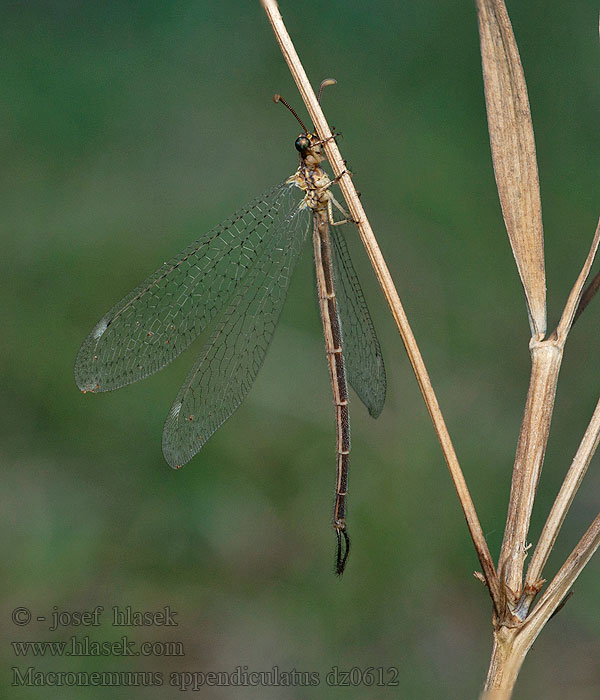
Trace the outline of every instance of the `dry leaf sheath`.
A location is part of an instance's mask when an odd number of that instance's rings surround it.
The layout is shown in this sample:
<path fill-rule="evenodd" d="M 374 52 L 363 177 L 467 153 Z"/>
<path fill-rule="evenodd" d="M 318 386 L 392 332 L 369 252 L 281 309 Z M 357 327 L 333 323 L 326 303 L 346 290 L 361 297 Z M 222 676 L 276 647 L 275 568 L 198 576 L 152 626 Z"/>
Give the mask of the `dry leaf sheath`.
<path fill-rule="evenodd" d="M 493 162 L 497 185 L 507 232 L 525 292 L 533 337 L 540 340 L 546 332 L 546 294 L 542 218 L 535 146 L 529 103 L 523 71 L 511 25 L 504 3 L 497 0 L 477 0 L 485 94 Z"/>

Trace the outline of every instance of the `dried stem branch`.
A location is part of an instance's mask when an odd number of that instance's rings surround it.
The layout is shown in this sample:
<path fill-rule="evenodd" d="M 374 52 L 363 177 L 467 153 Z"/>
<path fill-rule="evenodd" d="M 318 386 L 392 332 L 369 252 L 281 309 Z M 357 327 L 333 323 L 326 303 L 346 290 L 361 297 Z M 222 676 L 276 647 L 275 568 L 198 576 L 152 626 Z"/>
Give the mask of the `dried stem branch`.
<path fill-rule="evenodd" d="M 390 274 L 348 172 L 324 115 L 285 27 L 275 0 L 261 0 L 282 52 L 300 92 L 318 135 L 324 142 L 324 149 L 341 189 L 351 215 L 356 222 L 361 238 L 400 333 L 439 440 L 468 525 L 469 530 L 496 610 L 500 611 L 500 594 L 497 575 L 476 512 L 422 357 Z"/>
<path fill-rule="evenodd" d="M 523 600 L 519 604 L 519 608 L 525 616 L 540 587 L 542 572 L 567 513 L 600 441 L 600 400 L 599 400 L 589 424 L 544 526 L 526 575 Z"/>
<path fill-rule="evenodd" d="M 599 247 L 600 239 L 600 219 L 599 219 L 593 240 L 586 261 L 578 278 L 571 292 L 557 330 L 559 335 L 568 333 L 574 322 L 583 311 L 596 292 L 600 282 L 598 275 L 594 278 L 584 293 L 583 289 L 588 277 Z"/>
<path fill-rule="evenodd" d="M 600 439 L 600 400 L 599 400 L 589 425 L 550 512 L 528 569 L 521 598 L 517 607 L 517 617 L 524 619 L 543 582 L 541 578 L 543 569 L 563 522 L 567 512 L 578 489 Z M 563 347 L 570 329 L 581 306 L 582 292 L 600 243 L 600 222 L 599 220 L 590 250 L 580 274 L 570 293 L 559 324 L 552 337 Z"/>
<path fill-rule="evenodd" d="M 600 513 L 595 519 L 542 595 L 539 601 L 523 626 L 523 631 L 528 630 L 528 634 L 533 637 L 530 642 L 530 646 L 545 624 L 555 612 L 563 599 L 568 593 L 576 579 L 600 545 Z"/>
<path fill-rule="evenodd" d="M 593 298 L 600 289 L 600 272 L 598 272 L 588 286 L 582 296 L 574 318 L 573 323 L 578 319 Z"/>
<path fill-rule="evenodd" d="M 528 395 L 516 453 L 506 527 L 498 567 L 500 577 L 506 584 L 508 615 L 516 615 L 519 620 L 525 619 L 519 602 L 523 593 L 522 586 L 523 570 L 527 549 L 526 540 L 536 491 L 540 476 L 548 438 L 559 372 L 565 343 L 581 298 L 582 292 L 600 243 L 600 225 L 599 221 L 590 249 L 581 271 L 568 297 L 559 325 L 546 341 L 531 340 L 532 368 Z M 538 591 L 526 590 L 526 596 L 535 595 Z M 529 580 L 529 584 L 535 585 L 536 581 Z"/>
<path fill-rule="evenodd" d="M 577 311 L 580 307 L 583 294 L 583 290 L 595 258 L 600 242 L 600 218 L 597 226 L 588 255 L 580 273 L 571 291 L 556 332 L 559 337 L 567 335 L 573 323 Z"/>

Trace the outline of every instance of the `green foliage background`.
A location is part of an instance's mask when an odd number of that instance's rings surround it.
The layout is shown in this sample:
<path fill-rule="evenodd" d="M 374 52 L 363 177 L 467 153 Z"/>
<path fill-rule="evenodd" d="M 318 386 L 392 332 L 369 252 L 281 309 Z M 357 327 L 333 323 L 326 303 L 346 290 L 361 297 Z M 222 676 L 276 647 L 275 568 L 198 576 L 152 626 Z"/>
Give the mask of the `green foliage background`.
<path fill-rule="evenodd" d="M 295 169 L 297 124 L 270 97 L 278 91 L 305 113 L 258 2 L 64 2 L 3 3 L 0 27 L 0 148 L 3 419 L 1 423 L 3 576 L 3 698 L 176 698 L 182 693 L 171 688 L 14 688 L 11 667 L 57 670 L 134 670 L 171 671 L 269 670 L 274 666 L 320 673 L 320 687 L 206 688 L 188 695 L 209 698 L 475 698 L 483 681 L 491 647 L 490 605 L 486 590 L 471 575 L 478 565 L 446 468 L 397 333 L 358 240 L 350 242 L 384 349 L 389 381 L 388 405 L 377 422 L 354 399 L 349 521 L 354 549 L 342 580 L 332 574 L 334 538 L 330 526 L 334 472 L 334 423 L 308 248 L 297 271 L 275 340 L 255 386 L 243 406 L 182 472 L 169 471 L 160 452 L 161 424 L 195 354 L 192 350 L 155 377 L 112 394 L 81 396 L 72 379 L 73 362 L 80 343 L 101 315 L 161 262 Z M 474 2 L 292 2 L 282 0 L 281 9 L 311 80 L 338 78 L 323 100 L 330 122 L 343 132 L 342 148 L 421 345 L 494 557 L 500 547 L 516 441 L 528 379 L 528 327 L 523 296 L 504 229 L 489 154 Z M 508 3 L 529 86 L 538 153 L 545 225 L 550 327 L 555 322 L 587 252 L 597 219 L 600 97 L 597 2 Z M 537 641 L 525 664 L 515 698 L 597 698 L 600 694 L 600 569 L 597 557 L 579 579 L 573 598 Z M 125 630 L 133 640 L 182 640 L 186 657 L 15 659 L 9 640 L 67 640 L 73 633 L 112 642 L 125 632 L 109 625 L 51 631 L 34 616 L 93 609 L 95 605 L 178 610 L 179 627 Z M 598 397 L 598 303 L 594 303 L 576 327 L 567 346 L 553 427 L 531 533 L 534 542 Z M 545 572 L 551 577 L 598 511 L 600 482 L 596 457 Z M 327 687 L 325 676 L 333 668 L 397 667 L 400 687 Z M 15 606 L 28 606 L 35 620 L 24 628 L 9 620 Z"/>

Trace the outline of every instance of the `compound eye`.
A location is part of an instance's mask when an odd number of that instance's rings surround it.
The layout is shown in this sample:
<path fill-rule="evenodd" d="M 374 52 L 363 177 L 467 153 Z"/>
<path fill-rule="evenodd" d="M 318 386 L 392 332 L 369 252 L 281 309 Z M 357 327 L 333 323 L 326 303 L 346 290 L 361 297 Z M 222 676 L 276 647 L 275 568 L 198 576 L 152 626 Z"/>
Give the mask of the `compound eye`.
<path fill-rule="evenodd" d="M 310 146 L 310 139 L 305 135 L 300 135 L 295 142 L 295 147 L 300 153 L 304 153 Z"/>

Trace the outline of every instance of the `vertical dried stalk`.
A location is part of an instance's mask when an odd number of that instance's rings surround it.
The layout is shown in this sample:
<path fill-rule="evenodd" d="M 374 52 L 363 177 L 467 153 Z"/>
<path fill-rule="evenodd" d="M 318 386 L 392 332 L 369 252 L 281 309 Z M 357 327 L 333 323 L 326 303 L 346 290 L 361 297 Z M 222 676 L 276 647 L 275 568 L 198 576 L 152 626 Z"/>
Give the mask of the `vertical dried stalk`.
<path fill-rule="evenodd" d="M 555 332 L 545 341 L 531 341 L 532 365 L 530 384 L 515 460 L 507 520 L 499 562 L 499 575 L 506 585 L 508 615 L 515 613 L 519 619 L 523 619 L 524 610 L 517 610 L 517 602 L 522 594 L 523 567 L 527 549 L 526 539 L 532 510 L 547 443 L 557 384 L 564 346 L 582 296 L 584 286 L 600 244 L 600 226 L 599 222 L 587 257 L 580 273 L 570 293 L 558 326 Z M 537 580 L 528 577 L 528 585 L 533 586 Z M 525 592 L 534 596 L 538 592 L 531 589 Z"/>
<path fill-rule="evenodd" d="M 500 594 L 496 572 L 480 523 L 426 368 L 391 276 L 338 148 L 335 140 L 331 138 L 331 131 L 283 22 L 275 0 L 261 0 L 277 40 L 306 106 L 317 133 L 325 141 L 324 150 L 336 177 L 350 213 L 357 226 L 359 233 L 400 333 L 443 451 L 483 572 L 495 609 L 500 611 Z"/>
<path fill-rule="evenodd" d="M 510 618 L 520 593 L 524 560 L 526 555 L 526 538 L 536 489 L 545 452 L 562 354 L 562 349 L 555 341 L 542 341 L 546 328 L 545 280 L 542 219 L 535 146 L 528 98 L 522 66 L 508 14 L 503 0 L 477 0 L 483 74 L 492 156 L 498 191 L 508 235 L 525 293 L 532 334 L 531 350 L 532 368 L 529 391 L 516 454 L 506 528 L 499 563 L 499 575 L 505 586 L 507 609 L 503 613 Z"/>
<path fill-rule="evenodd" d="M 533 502 L 546 446 L 562 352 L 554 342 L 542 342 L 546 327 L 545 281 L 542 220 L 535 146 L 529 104 L 523 71 L 509 18 L 503 0 L 477 0 L 484 84 L 492 155 L 498 190 L 507 231 L 525 293 L 532 334 L 532 368 L 529 391 L 516 455 L 507 521 L 499 565 L 499 576 L 505 582 L 508 608 L 505 612 L 510 615 L 519 596 L 526 549 L 526 539 Z"/>
<path fill-rule="evenodd" d="M 537 342 L 531 341 L 532 367 L 529 389 L 515 459 L 507 520 L 498 568 L 500 578 L 506 584 L 508 612 L 514 613 L 520 596 L 524 561 L 527 554 L 527 546 L 526 539 L 535 496 L 545 453 L 554 404 L 557 382 L 564 349 L 557 341 L 547 341 Z"/>
<path fill-rule="evenodd" d="M 558 327 L 547 340 L 542 340 L 546 330 L 545 287 L 542 221 L 533 130 L 524 76 L 509 18 L 503 0 L 477 0 L 483 71 L 490 137 L 495 174 L 506 227 L 525 293 L 532 334 L 530 345 L 532 360 L 530 384 L 516 453 L 506 525 L 498 566 L 498 574 L 506 608 L 495 622 L 494 647 L 486 684 L 486 698 L 509 698 L 526 653 L 544 625 L 568 592 L 568 588 L 598 545 L 597 525 L 593 524 L 528 618 L 529 607 L 542 586 L 541 571 L 568 508 L 598 441 L 596 426 L 592 424 L 552 511 L 523 588 L 523 569 L 528 547 L 526 539 L 547 443 L 564 345 L 579 306 L 583 289 L 598 247 L 600 224 L 583 268 L 569 296 Z"/>
<path fill-rule="evenodd" d="M 561 603 L 570 587 L 600 543 L 600 516 L 595 521 L 546 591 L 532 613 L 528 617 L 529 607 L 542 586 L 541 571 L 567 511 L 599 440 L 600 428 L 600 401 L 572 466 L 556 500 L 527 574 L 525 585 L 521 590 L 522 571 L 527 548 L 526 537 L 548 436 L 557 382 L 564 346 L 600 241 L 600 221 L 581 272 L 570 293 L 558 327 L 548 340 L 539 342 L 532 339 L 532 372 L 525 412 L 517 449 L 506 530 L 500 558 L 499 573 L 506 604 L 505 612 L 496 622 L 493 651 L 483 698 L 496 700 L 509 699 L 526 654 L 545 624 Z"/>
<path fill-rule="evenodd" d="M 480 700 L 510 700 L 514 686 L 527 651 L 520 649 L 518 633 L 518 628 L 501 626 L 494 631 L 494 644 L 485 689 Z"/>

